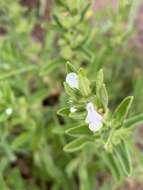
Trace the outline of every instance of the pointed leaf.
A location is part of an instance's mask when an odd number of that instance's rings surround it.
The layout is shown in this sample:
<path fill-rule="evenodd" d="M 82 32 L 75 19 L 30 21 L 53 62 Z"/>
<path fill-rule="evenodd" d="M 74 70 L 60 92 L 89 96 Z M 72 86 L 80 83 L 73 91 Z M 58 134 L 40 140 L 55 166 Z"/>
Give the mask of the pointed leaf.
<path fill-rule="evenodd" d="M 77 151 L 81 149 L 89 142 L 86 137 L 83 137 L 76 139 L 64 146 L 64 151 L 67 152 L 73 152 Z"/>
<path fill-rule="evenodd" d="M 122 125 L 122 124 L 124 120 L 127 115 L 130 108 L 133 100 L 133 96 L 129 96 L 125 98 L 119 105 L 115 111 L 113 115 L 113 126 L 116 127 L 120 125 Z"/>
<path fill-rule="evenodd" d="M 129 154 L 129 152 L 127 148 L 127 146 L 122 140 L 122 144 L 121 142 L 118 146 L 116 146 L 115 150 L 114 150 L 117 157 L 123 170 L 125 174 L 125 175 L 129 176 L 130 175 L 132 171 L 132 167 L 131 160 Z"/>
<path fill-rule="evenodd" d="M 118 163 L 118 162 L 117 158 L 116 160 L 112 153 L 107 153 L 103 154 L 103 157 L 102 157 L 105 163 L 110 170 L 115 180 L 118 181 L 122 179 L 120 178 L 124 177 L 122 175 L 122 171 L 121 173 L 120 167 Z"/>
<path fill-rule="evenodd" d="M 75 127 L 69 128 L 71 129 L 66 130 L 66 134 L 70 135 L 71 136 L 78 137 L 76 136 L 88 135 L 92 135 L 93 134 L 89 129 L 87 125 L 80 125 L 82 126 Z"/>
<path fill-rule="evenodd" d="M 69 176 L 73 176 L 72 175 L 75 170 L 77 170 L 78 166 L 79 166 L 79 162 L 80 162 L 79 158 L 75 158 L 71 160 L 68 164 L 66 168 L 66 172 L 67 172 Z"/>
<path fill-rule="evenodd" d="M 42 76 L 46 75 L 56 69 L 57 69 L 61 62 L 61 60 L 59 59 L 55 60 L 50 61 L 52 62 L 48 62 L 44 64 L 43 65 L 40 69 L 39 75 Z"/>
<path fill-rule="evenodd" d="M 104 70 L 100 69 L 97 74 L 96 81 L 96 93 L 99 97 L 99 91 L 101 88 L 103 84 L 103 79 L 104 81 L 103 76 L 103 71 Z"/>
<path fill-rule="evenodd" d="M 77 73 L 77 69 L 72 65 L 74 64 L 72 64 L 68 61 L 66 65 L 66 67 L 67 73 L 68 73 L 72 72 Z"/>
<path fill-rule="evenodd" d="M 87 113 L 80 112 L 76 111 L 78 112 L 70 113 L 69 116 L 70 118 L 80 120 L 85 120 L 86 114 Z"/>
<path fill-rule="evenodd" d="M 102 85 L 99 92 L 100 96 L 100 99 L 104 108 L 107 109 L 108 103 L 108 95 L 107 90 L 105 84 L 102 84 Z"/>
<path fill-rule="evenodd" d="M 57 114 L 63 116 L 68 116 L 70 112 L 70 108 L 69 107 L 65 107 L 63 108 L 58 110 Z"/>
<path fill-rule="evenodd" d="M 125 119 L 124 127 L 127 128 L 132 127 L 136 127 L 138 125 L 143 124 L 143 113 L 141 114 L 139 114 L 130 118 L 126 120 Z"/>
<path fill-rule="evenodd" d="M 85 76 L 81 76 L 80 74 L 79 79 L 79 89 L 82 95 L 84 96 L 88 96 L 89 95 L 91 91 L 90 86 L 90 82 Z"/>
<path fill-rule="evenodd" d="M 78 173 L 79 171 L 79 175 L 80 187 L 81 190 L 86 190 L 84 189 L 88 190 L 91 190 L 90 184 L 89 175 L 88 171 L 84 163 L 82 163 L 84 162 L 80 163 Z"/>
<path fill-rule="evenodd" d="M 24 132 L 21 134 L 12 142 L 11 147 L 14 151 L 15 150 L 20 147 L 28 143 L 29 143 L 29 142 L 31 138 L 31 133 L 29 132 Z"/>
<path fill-rule="evenodd" d="M 81 16 L 80 21 L 81 22 L 82 22 L 84 18 L 86 13 L 88 10 L 90 6 L 89 2 L 84 8 L 81 13 L 80 18 Z"/>
<path fill-rule="evenodd" d="M 65 81 L 64 83 L 64 87 L 65 91 L 67 94 L 68 95 L 74 99 L 76 99 L 76 94 L 74 93 L 76 93 L 74 89 L 70 88 L 70 87 Z"/>

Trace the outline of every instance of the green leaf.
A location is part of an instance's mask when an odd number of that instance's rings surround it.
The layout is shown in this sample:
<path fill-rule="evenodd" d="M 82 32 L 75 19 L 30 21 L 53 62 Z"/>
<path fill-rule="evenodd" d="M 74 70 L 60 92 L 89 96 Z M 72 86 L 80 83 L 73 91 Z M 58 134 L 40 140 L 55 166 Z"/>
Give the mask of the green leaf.
<path fill-rule="evenodd" d="M 91 93 L 90 84 L 90 82 L 87 78 L 87 77 L 80 74 L 78 79 L 79 83 L 79 89 L 82 95 L 86 97 Z"/>
<path fill-rule="evenodd" d="M 113 115 L 113 126 L 116 127 L 120 125 L 122 125 L 124 120 L 127 115 L 130 108 L 133 100 L 133 96 L 129 96 L 125 98 L 119 105 L 115 111 Z"/>
<path fill-rule="evenodd" d="M 104 108 L 107 109 L 108 103 L 108 95 L 107 90 L 105 84 L 102 84 L 102 85 L 99 91 L 100 99 L 101 102 Z"/>
<path fill-rule="evenodd" d="M 80 160 L 78 159 L 80 158 L 74 158 L 76 159 L 72 159 L 68 164 L 66 168 L 66 172 L 67 172 L 69 176 L 72 176 L 73 172 L 76 171 L 79 165 Z"/>
<path fill-rule="evenodd" d="M 116 159 L 112 153 L 106 153 L 108 152 L 104 153 L 102 159 L 103 157 L 103 160 L 107 166 L 110 170 L 112 174 L 112 175 L 116 181 L 117 181 L 121 180 L 123 176 L 122 175 L 119 164 L 118 165 L 118 160 Z"/>
<path fill-rule="evenodd" d="M 130 157 L 128 149 L 126 144 L 124 144 L 126 143 L 122 141 L 122 143 L 120 143 L 120 144 L 116 146 L 114 151 L 118 159 L 123 170 L 125 174 L 125 175 L 129 176 L 131 174 L 132 170 L 132 166 Z"/>
<path fill-rule="evenodd" d="M 59 115 L 64 116 L 68 116 L 70 112 L 70 108 L 69 107 L 65 107 L 60 109 L 59 109 L 57 113 Z"/>
<path fill-rule="evenodd" d="M 90 6 L 89 2 L 84 8 L 82 11 L 80 17 L 81 15 L 80 22 L 82 22 L 84 18 L 86 13 L 88 10 Z"/>
<path fill-rule="evenodd" d="M 57 15 L 53 15 L 53 19 L 59 28 L 60 30 L 65 31 L 67 30 L 65 28 L 59 19 Z"/>
<path fill-rule="evenodd" d="M 42 76 L 46 75 L 56 69 L 58 68 L 56 67 L 59 67 L 61 62 L 63 61 L 59 59 L 55 60 L 54 60 L 50 62 L 48 62 L 42 65 L 42 67 L 40 69 L 39 75 Z"/>
<path fill-rule="evenodd" d="M 7 142 L 3 141 L 1 145 L 1 146 L 3 149 L 6 155 L 10 162 L 11 160 L 12 162 L 16 160 L 16 157 L 13 151 L 10 146 Z"/>
<path fill-rule="evenodd" d="M 62 177 L 62 172 L 59 168 L 55 161 L 54 161 L 52 156 L 49 150 L 49 149 L 48 145 L 47 147 L 43 147 L 43 149 L 38 152 L 37 153 L 35 160 L 36 158 L 39 163 L 39 161 L 41 162 L 43 167 L 44 167 L 44 170 L 48 173 L 51 178 L 55 180 L 59 183 L 64 180 L 62 179 L 63 175 Z"/>
<path fill-rule="evenodd" d="M 77 69 L 72 65 L 74 64 L 72 64 L 68 61 L 66 65 L 66 67 L 67 73 L 71 73 L 72 72 L 77 73 Z"/>
<path fill-rule="evenodd" d="M 125 128 L 136 127 L 138 125 L 139 125 L 143 124 L 143 113 L 141 114 L 139 114 L 130 118 L 126 120 L 125 119 L 124 126 Z"/>
<path fill-rule="evenodd" d="M 79 167 L 79 174 L 80 188 L 82 190 L 86 190 L 84 189 L 89 190 L 91 189 L 90 185 L 89 174 L 87 169 L 85 165 L 86 164 L 80 164 Z"/>
<path fill-rule="evenodd" d="M 0 176 L 0 189 L 3 190 L 10 190 L 6 184 L 6 183 L 3 176 L 2 175 L 1 173 Z"/>
<path fill-rule="evenodd" d="M 64 87 L 65 91 L 67 94 L 68 95 L 74 99 L 76 99 L 76 93 L 75 95 L 76 91 L 74 89 L 70 88 L 70 87 L 65 81 L 64 83 Z"/>
<path fill-rule="evenodd" d="M 29 142 L 31 138 L 31 134 L 28 130 L 28 132 L 24 132 L 17 137 L 16 138 L 12 143 L 11 146 L 12 149 L 15 150 L 20 147 L 28 143 L 29 143 Z"/>
<path fill-rule="evenodd" d="M 86 113 L 85 112 L 81 112 L 77 111 L 73 113 L 68 114 L 70 115 L 68 116 L 73 119 L 79 120 L 83 120 L 83 122 L 84 122 L 86 115 Z"/>
<path fill-rule="evenodd" d="M 69 129 L 64 132 L 69 135 L 74 137 L 86 135 L 93 135 L 93 134 L 89 129 L 87 125 L 81 125 L 81 126 L 69 128 Z"/>
<path fill-rule="evenodd" d="M 80 150 L 89 142 L 86 137 L 81 137 L 77 139 L 76 139 L 64 146 L 64 151 L 67 152 L 74 152 Z"/>
<path fill-rule="evenodd" d="M 97 96 L 101 97 L 100 96 L 100 90 L 103 84 L 103 79 L 104 81 L 103 75 L 103 71 L 104 70 L 100 69 L 97 74 L 96 81 L 96 92 Z"/>

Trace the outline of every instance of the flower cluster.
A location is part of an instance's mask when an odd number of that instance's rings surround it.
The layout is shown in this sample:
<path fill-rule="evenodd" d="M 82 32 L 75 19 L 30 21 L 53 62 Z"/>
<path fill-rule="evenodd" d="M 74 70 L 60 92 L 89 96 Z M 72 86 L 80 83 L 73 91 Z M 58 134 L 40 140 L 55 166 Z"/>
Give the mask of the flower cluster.
<path fill-rule="evenodd" d="M 88 102 L 85 107 L 86 111 L 87 111 L 87 115 L 85 119 L 85 122 L 89 125 L 89 129 L 94 132 L 98 131 L 103 125 L 103 119 L 102 115 L 98 113 L 93 103 L 92 102 Z M 78 89 L 79 87 L 78 75 L 76 73 L 72 72 L 70 73 L 68 73 L 66 77 L 66 82 L 71 88 L 75 88 Z M 71 113 L 73 113 L 77 111 L 78 110 L 74 107 L 71 107 L 70 110 Z"/>

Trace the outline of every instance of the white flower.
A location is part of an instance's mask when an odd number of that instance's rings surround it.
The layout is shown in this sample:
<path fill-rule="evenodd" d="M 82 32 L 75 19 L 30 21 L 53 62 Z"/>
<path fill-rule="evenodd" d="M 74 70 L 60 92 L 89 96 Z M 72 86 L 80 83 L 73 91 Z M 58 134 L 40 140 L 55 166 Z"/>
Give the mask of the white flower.
<path fill-rule="evenodd" d="M 98 113 L 94 107 L 93 102 L 92 104 L 91 102 L 87 104 L 86 108 L 87 112 L 86 123 L 90 124 L 89 125 L 89 129 L 94 132 L 98 131 L 102 126 L 103 125 L 102 123 L 103 117 Z"/>
<path fill-rule="evenodd" d="M 11 108 L 7 108 L 5 111 L 7 115 L 11 115 L 13 111 L 13 109 Z"/>
<path fill-rule="evenodd" d="M 72 88 L 78 88 L 78 75 L 76 73 L 72 72 L 68 74 L 67 73 L 66 79 L 66 83 L 68 83 L 68 85 Z"/>
<path fill-rule="evenodd" d="M 77 111 L 78 110 L 74 107 L 71 107 L 70 110 L 71 113 L 73 113 Z"/>

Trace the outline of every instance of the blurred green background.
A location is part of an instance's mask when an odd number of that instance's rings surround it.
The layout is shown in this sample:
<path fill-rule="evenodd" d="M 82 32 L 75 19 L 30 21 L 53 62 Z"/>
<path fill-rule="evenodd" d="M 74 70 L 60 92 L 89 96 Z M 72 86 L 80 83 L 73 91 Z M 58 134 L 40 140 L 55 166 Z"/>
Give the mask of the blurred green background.
<path fill-rule="evenodd" d="M 94 158 L 89 158 L 88 164 L 83 168 L 80 167 L 80 157 L 78 153 L 70 154 L 63 152 L 63 146 L 70 140 L 64 133 L 70 124 L 70 120 L 57 116 L 57 110 L 66 105 L 67 101 L 63 88 L 63 82 L 65 79 L 65 67 L 67 60 L 77 67 L 81 66 L 86 68 L 91 80 L 95 80 L 94 79 L 98 70 L 103 67 L 110 100 L 110 106 L 112 110 L 126 95 L 134 95 L 135 99 L 130 113 L 131 115 L 142 112 L 143 104 L 143 26 L 143 8 L 142 1 L 130 0 L 108 0 L 104 1 L 98 0 L 33 0 L 0 0 L 0 190 L 95 190 L 93 189 L 110 190 L 113 188 L 111 174 L 105 166 L 97 153 Z M 143 160 L 142 156 L 143 144 L 142 140 L 143 134 L 142 126 L 135 131 L 133 138 L 134 144 L 131 148 L 134 167 L 133 176 L 127 179 L 120 185 L 119 189 L 134 190 L 143 189 Z"/>

